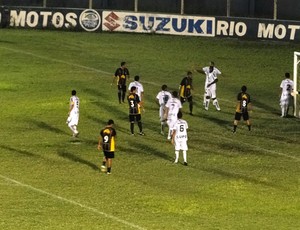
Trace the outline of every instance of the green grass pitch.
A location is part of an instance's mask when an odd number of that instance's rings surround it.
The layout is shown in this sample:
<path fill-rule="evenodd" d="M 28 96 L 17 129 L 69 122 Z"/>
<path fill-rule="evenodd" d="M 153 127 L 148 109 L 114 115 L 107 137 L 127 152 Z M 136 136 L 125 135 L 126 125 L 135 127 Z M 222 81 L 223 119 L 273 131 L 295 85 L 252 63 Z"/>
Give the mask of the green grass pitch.
<path fill-rule="evenodd" d="M 33 30 L 1 29 L 0 36 L 1 69 L 0 74 L 1 113 L 0 152 L 0 228 L 5 230 L 22 229 L 28 230 L 43 229 L 53 230 L 64 229 L 162 229 L 166 230 L 187 229 L 255 229 L 300 229 L 300 160 L 299 149 L 300 120 L 295 118 L 280 119 L 279 86 L 286 70 L 292 73 L 293 51 L 300 51 L 300 44 L 246 41 L 208 38 L 110 33 L 81 33 Z M 183 105 L 184 118 L 189 124 L 189 136 L 188 167 L 173 164 L 174 147 L 159 134 L 160 126 L 155 98 L 162 84 L 167 84 L 171 90 L 177 89 L 182 77 L 195 65 L 202 67 L 212 60 L 224 75 L 219 77 L 217 94 L 222 111 L 217 113 L 211 104 L 209 112 L 204 110 L 202 104 L 205 76 L 194 73 L 194 116 L 188 116 L 188 104 Z M 145 136 L 129 136 L 129 124 L 127 116 L 127 105 L 118 103 L 116 86 L 111 87 L 113 73 L 123 60 L 127 61 L 131 76 L 140 75 L 145 89 L 145 112 L 142 116 Z M 113 161 L 112 176 L 100 172 L 102 153 L 97 150 L 97 141 L 100 130 L 109 119 L 114 119 L 117 132 L 117 146 L 116 157 Z M 237 93 L 245 83 L 252 98 L 254 110 L 250 115 L 254 129 L 249 133 L 247 127 L 241 122 L 235 135 L 231 133 Z M 79 125 L 80 137 L 76 140 L 72 139 L 70 131 L 65 123 L 68 110 L 68 102 L 72 89 L 76 89 L 81 100 Z"/>

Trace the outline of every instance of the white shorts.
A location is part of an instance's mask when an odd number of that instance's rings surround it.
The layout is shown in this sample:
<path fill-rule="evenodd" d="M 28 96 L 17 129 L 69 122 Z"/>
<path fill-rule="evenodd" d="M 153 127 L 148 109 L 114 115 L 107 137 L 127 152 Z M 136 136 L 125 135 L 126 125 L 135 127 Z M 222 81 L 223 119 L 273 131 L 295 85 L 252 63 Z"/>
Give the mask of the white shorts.
<path fill-rule="evenodd" d="M 205 97 L 216 98 L 216 84 L 211 85 L 210 87 L 206 88 L 205 95 Z"/>
<path fill-rule="evenodd" d="M 186 151 L 188 150 L 187 141 L 181 141 L 175 140 L 175 151 L 177 151 L 181 150 Z"/>
<path fill-rule="evenodd" d="M 168 118 L 167 123 L 168 126 L 171 130 L 175 124 L 177 120 L 177 118 Z"/>
<path fill-rule="evenodd" d="M 280 105 L 283 106 L 287 106 L 292 103 L 292 97 L 288 95 L 287 96 L 283 95 L 282 94 L 280 101 Z"/>
<path fill-rule="evenodd" d="M 67 122 L 69 126 L 73 126 L 76 125 L 77 127 L 79 120 L 79 112 L 71 112 L 67 120 Z"/>

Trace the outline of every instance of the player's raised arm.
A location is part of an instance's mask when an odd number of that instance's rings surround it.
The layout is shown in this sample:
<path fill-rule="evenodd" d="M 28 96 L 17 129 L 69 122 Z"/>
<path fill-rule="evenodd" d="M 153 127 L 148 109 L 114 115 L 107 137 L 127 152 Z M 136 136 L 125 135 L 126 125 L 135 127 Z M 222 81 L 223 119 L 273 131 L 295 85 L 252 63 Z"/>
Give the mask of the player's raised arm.
<path fill-rule="evenodd" d="M 202 70 L 204 69 L 195 69 L 193 70 L 201 74 L 207 74 Z"/>

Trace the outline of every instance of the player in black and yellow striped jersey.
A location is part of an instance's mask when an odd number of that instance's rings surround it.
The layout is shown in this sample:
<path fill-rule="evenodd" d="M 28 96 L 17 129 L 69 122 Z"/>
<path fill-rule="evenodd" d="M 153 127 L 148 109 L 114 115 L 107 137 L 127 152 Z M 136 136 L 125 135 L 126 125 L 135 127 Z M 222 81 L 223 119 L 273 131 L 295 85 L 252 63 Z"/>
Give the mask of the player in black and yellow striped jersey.
<path fill-rule="evenodd" d="M 187 72 L 187 76 L 183 78 L 180 84 L 179 94 L 180 96 L 180 100 L 182 104 L 187 100 L 189 103 L 189 107 L 190 115 L 193 115 L 193 99 L 192 94 L 193 86 L 192 77 L 192 73 L 193 72 L 189 71 Z"/>
<path fill-rule="evenodd" d="M 121 66 L 120 67 L 116 69 L 113 80 L 113 81 L 112 85 L 115 81 L 117 81 L 118 95 L 119 103 L 123 102 L 124 104 L 125 102 L 125 98 L 127 89 L 126 84 L 126 80 L 130 78 L 130 76 L 128 68 L 126 66 L 126 62 L 121 62 Z"/>
<path fill-rule="evenodd" d="M 127 99 L 128 99 L 129 111 L 130 130 L 132 135 L 134 135 L 134 126 L 135 122 L 137 122 L 139 129 L 140 132 L 138 133 L 141 135 L 145 135 L 142 130 L 141 114 L 142 102 L 141 102 L 139 97 L 136 93 L 137 89 L 135 86 L 132 86 L 130 90 L 130 92 Z"/>
<path fill-rule="evenodd" d="M 106 170 L 108 175 L 109 174 L 111 173 L 112 162 L 112 158 L 114 158 L 115 146 L 115 144 L 116 130 L 113 128 L 114 122 L 113 120 L 109 120 L 107 124 L 100 132 L 100 134 L 98 144 L 98 150 L 103 150 L 104 155 L 102 164 L 101 169 L 101 171 L 105 172 Z M 107 171 L 106 169 L 107 166 Z"/>
<path fill-rule="evenodd" d="M 248 111 L 252 110 L 251 109 L 251 101 L 250 96 L 247 92 L 246 94 L 247 88 L 246 86 L 242 86 L 241 88 L 241 92 L 237 94 L 237 101 L 235 117 L 233 129 L 233 133 L 235 133 L 237 128 L 238 123 L 241 119 L 242 116 L 243 118 L 243 119 L 247 124 L 249 132 L 251 129 L 251 124 Z"/>

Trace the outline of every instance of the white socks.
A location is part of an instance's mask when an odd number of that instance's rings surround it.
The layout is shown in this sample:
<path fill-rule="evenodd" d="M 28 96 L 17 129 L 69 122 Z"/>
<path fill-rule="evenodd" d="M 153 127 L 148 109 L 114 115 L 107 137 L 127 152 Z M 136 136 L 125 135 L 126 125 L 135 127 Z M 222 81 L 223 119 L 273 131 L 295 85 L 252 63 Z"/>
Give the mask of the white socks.
<path fill-rule="evenodd" d="M 179 157 L 179 151 L 175 151 L 175 163 L 178 163 Z"/>
<path fill-rule="evenodd" d="M 214 104 L 216 108 L 219 112 L 221 110 L 219 106 L 218 101 L 219 100 L 215 99 L 213 101 L 213 106 Z"/>
<path fill-rule="evenodd" d="M 68 125 L 71 130 L 75 136 L 77 133 L 78 135 L 77 126 L 75 125 L 70 126 L 72 125 Z"/>
<path fill-rule="evenodd" d="M 183 151 L 183 156 L 184 162 L 187 162 L 187 152 L 185 151 Z"/>
<path fill-rule="evenodd" d="M 179 151 L 175 151 L 175 159 L 174 163 L 178 163 L 179 157 Z M 183 151 L 183 158 L 184 162 L 188 163 L 187 162 L 187 151 Z"/>

